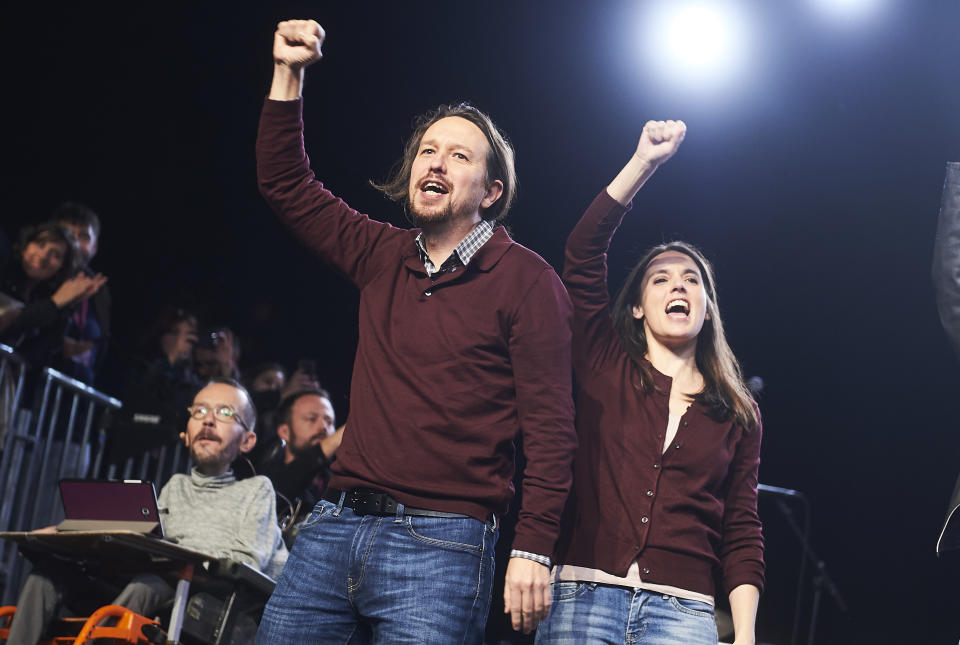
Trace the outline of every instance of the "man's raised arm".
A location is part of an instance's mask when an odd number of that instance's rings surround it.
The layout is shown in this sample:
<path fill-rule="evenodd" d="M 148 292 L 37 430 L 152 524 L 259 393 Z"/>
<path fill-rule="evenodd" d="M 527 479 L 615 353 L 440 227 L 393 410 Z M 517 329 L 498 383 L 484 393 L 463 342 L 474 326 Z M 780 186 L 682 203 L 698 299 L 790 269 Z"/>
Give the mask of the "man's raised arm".
<path fill-rule="evenodd" d="M 376 222 L 355 211 L 324 187 L 311 170 L 304 146 L 301 91 L 304 69 L 322 57 L 320 49 L 326 33 L 314 20 L 292 20 L 278 23 L 273 44 L 274 73 L 271 88 L 262 112 L 256 147 L 258 181 L 261 193 L 274 212 L 296 238 L 325 262 L 335 268 L 361 289 L 380 268 L 371 258 L 373 249 L 390 240 L 398 244 L 412 243 L 409 235 L 384 223 Z"/>
<path fill-rule="evenodd" d="M 279 23 L 275 32 L 273 48 L 274 72 L 269 96 L 270 100 L 287 101 L 299 99 L 301 95 L 305 68 L 322 58 L 321 47 L 325 37 L 324 29 L 314 20 L 290 20 Z"/>

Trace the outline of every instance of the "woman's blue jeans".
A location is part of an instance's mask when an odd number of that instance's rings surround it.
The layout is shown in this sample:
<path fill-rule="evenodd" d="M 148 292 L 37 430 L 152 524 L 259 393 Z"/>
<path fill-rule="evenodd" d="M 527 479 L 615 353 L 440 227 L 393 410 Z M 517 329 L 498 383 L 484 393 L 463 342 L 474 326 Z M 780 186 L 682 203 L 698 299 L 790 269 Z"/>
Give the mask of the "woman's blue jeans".
<path fill-rule="evenodd" d="M 705 603 L 641 589 L 574 582 L 556 582 L 553 586 L 552 604 L 548 618 L 537 630 L 536 645 L 572 645 L 597 644 L 620 645 L 628 644 L 647 645 L 716 645 L 718 640 L 713 607 Z"/>
<path fill-rule="evenodd" d="M 495 521 L 482 522 L 469 517 L 443 518 L 405 515 L 401 506 L 395 516 L 356 515 L 352 509 L 321 500 L 301 528 L 289 558 L 263 616 L 256 640 L 257 644 L 284 645 L 311 643 L 481 644 L 490 603 L 494 565 L 494 546 L 498 533 Z"/>

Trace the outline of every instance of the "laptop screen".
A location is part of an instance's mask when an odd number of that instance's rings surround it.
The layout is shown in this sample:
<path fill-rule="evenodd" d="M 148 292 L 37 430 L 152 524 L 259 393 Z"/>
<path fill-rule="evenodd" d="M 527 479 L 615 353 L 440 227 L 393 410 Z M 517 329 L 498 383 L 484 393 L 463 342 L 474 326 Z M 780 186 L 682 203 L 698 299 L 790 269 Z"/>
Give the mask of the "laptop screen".
<path fill-rule="evenodd" d="M 156 524 L 158 529 L 161 522 L 157 504 L 156 492 L 152 482 L 135 480 L 118 481 L 65 479 L 60 481 L 60 491 L 65 513 L 66 520 L 75 522 L 140 523 Z M 153 532 L 161 535 L 160 530 L 148 530 L 142 532 Z"/>

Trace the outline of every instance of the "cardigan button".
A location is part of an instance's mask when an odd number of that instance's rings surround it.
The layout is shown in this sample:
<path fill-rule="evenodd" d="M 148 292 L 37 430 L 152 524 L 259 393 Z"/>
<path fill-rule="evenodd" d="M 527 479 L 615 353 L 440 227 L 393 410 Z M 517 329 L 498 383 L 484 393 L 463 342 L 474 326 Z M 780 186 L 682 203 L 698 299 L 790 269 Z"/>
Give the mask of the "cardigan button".
<path fill-rule="evenodd" d="M 675 444 L 675 449 L 679 450 L 681 447 L 679 443 Z"/>
<path fill-rule="evenodd" d="M 645 494 L 646 494 L 647 497 L 652 497 L 654 494 L 655 493 L 651 490 L 647 490 Z"/>
<path fill-rule="evenodd" d="M 653 466 L 654 469 L 659 469 L 659 464 L 657 463 L 656 462 Z"/>
<path fill-rule="evenodd" d="M 430 296 L 432 295 L 432 291 L 430 290 L 426 290 L 424 293 L 424 295 L 429 297 Z"/>
<path fill-rule="evenodd" d="M 641 516 L 641 523 L 645 524 L 649 522 L 649 518 L 647 516 L 643 516 L 642 518 Z"/>
<path fill-rule="evenodd" d="M 642 573 L 646 575 L 650 573 L 650 569 L 645 567 L 642 569 Z"/>

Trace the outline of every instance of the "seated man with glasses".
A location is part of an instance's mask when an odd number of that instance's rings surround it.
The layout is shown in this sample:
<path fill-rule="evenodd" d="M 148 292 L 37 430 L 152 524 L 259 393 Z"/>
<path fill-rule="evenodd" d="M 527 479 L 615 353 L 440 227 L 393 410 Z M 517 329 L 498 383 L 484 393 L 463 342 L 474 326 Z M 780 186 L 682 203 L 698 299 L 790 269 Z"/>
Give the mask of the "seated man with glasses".
<path fill-rule="evenodd" d="M 286 562 L 287 551 L 276 523 L 276 503 L 273 485 L 262 475 L 238 481 L 229 466 L 239 454 L 249 452 L 257 442 L 254 430 L 256 412 L 247 391 L 235 379 L 216 378 L 198 392 L 188 410 L 190 415 L 183 437 L 193 459 L 193 468 L 189 475 L 175 474 L 160 492 L 158 499 L 167 539 L 213 556 L 247 564 L 275 578 Z M 71 595 L 90 597 L 93 585 L 73 586 L 68 581 L 79 577 L 78 573 L 64 571 L 62 564 L 47 568 L 41 563 L 27 579 L 18 602 L 7 645 L 34 644 L 40 639 L 62 603 L 70 604 Z M 174 589 L 164 579 L 152 574 L 137 575 L 111 604 L 123 606 L 143 615 L 154 616 L 174 595 Z"/>

